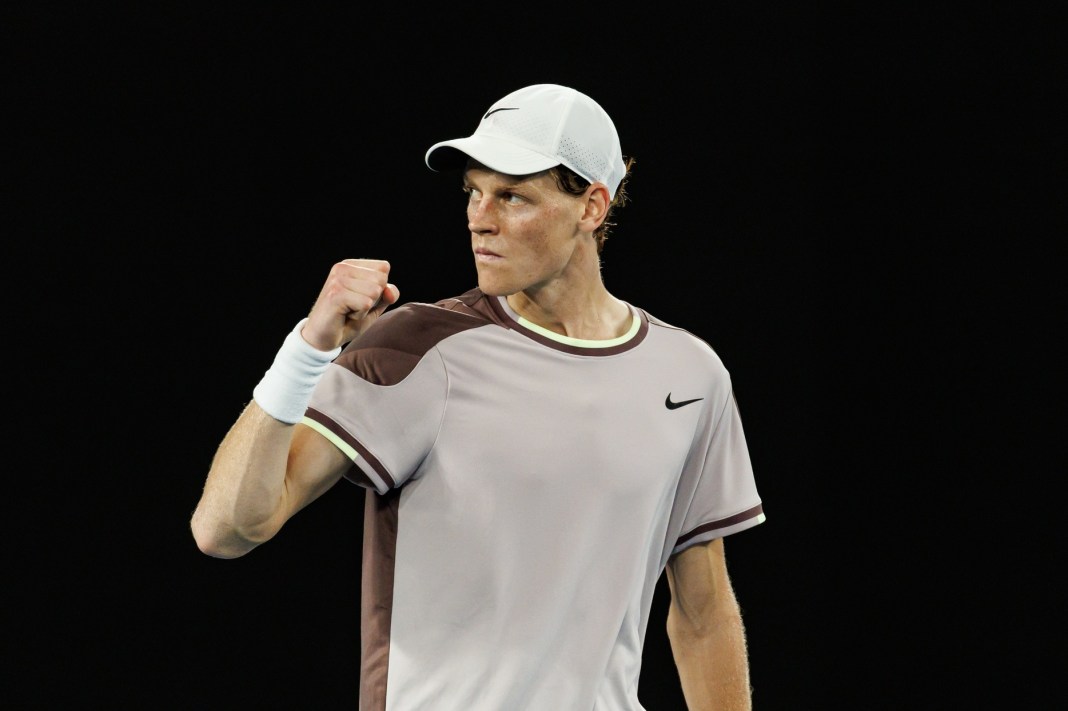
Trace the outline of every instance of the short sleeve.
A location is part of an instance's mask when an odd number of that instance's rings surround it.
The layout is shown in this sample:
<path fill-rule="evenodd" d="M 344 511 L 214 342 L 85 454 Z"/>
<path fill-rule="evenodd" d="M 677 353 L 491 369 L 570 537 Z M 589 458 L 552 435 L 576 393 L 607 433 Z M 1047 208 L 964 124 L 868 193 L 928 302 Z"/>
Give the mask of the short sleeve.
<path fill-rule="evenodd" d="M 456 328 L 441 328 L 442 319 L 450 320 L 449 312 L 406 307 L 385 315 L 357 340 L 349 344 L 332 363 L 314 390 L 302 423 L 316 430 L 346 454 L 355 465 L 344 474 L 351 481 L 383 494 L 405 483 L 416 471 L 433 446 L 444 411 L 448 388 L 445 368 L 436 345 L 445 334 L 455 332 Z"/>
<path fill-rule="evenodd" d="M 692 493 L 686 508 L 672 554 L 677 553 L 692 545 L 723 537 L 754 526 L 765 521 L 762 502 L 757 489 L 748 448 L 736 400 L 732 389 L 728 394 L 721 413 L 714 423 L 711 433 L 699 442 L 701 449 L 688 465 L 690 471 L 684 472 L 684 480 L 689 479 L 695 482 L 689 489 Z"/>

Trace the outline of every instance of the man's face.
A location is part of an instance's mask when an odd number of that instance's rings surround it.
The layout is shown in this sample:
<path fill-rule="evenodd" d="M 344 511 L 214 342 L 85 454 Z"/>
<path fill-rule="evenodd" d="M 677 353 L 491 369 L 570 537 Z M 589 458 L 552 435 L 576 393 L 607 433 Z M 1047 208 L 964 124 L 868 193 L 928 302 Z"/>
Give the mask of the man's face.
<path fill-rule="evenodd" d="M 488 295 L 508 295 L 520 291 L 535 293 L 555 285 L 566 285 L 567 268 L 582 235 L 578 225 L 584 211 L 585 199 L 561 192 L 549 171 L 521 177 L 502 174 L 472 163 L 464 173 L 464 189 L 468 196 L 467 216 L 480 289 Z"/>

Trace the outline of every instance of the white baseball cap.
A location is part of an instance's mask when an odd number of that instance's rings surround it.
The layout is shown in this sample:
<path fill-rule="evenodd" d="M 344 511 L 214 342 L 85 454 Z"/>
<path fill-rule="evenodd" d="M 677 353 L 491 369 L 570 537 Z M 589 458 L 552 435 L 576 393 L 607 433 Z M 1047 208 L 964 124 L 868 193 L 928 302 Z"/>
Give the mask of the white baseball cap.
<path fill-rule="evenodd" d="M 485 114 L 472 136 L 435 143 L 426 153 L 425 162 L 434 171 L 462 168 L 469 156 L 492 170 L 511 175 L 524 175 L 542 171 L 562 164 L 587 180 L 606 184 L 613 198 L 626 172 L 617 132 L 611 118 L 593 99 L 572 88 L 554 84 L 536 84 L 514 91 L 493 104 Z"/>

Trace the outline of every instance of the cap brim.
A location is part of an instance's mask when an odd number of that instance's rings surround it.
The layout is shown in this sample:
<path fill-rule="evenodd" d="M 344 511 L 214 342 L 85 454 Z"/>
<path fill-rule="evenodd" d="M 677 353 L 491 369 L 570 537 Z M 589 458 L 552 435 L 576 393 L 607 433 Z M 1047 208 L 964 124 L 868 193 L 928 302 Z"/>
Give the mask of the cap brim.
<path fill-rule="evenodd" d="M 427 152 L 425 158 L 426 164 L 431 170 L 440 171 L 463 168 L 469 156 L 490 169 L 510 175 L 525 175 L 542 171 L 561 164 L 557 158 L 545 155 L 507 141 L 490 137 L 477 135 L 464 138 L 448 140 L 433 145 Z"/>

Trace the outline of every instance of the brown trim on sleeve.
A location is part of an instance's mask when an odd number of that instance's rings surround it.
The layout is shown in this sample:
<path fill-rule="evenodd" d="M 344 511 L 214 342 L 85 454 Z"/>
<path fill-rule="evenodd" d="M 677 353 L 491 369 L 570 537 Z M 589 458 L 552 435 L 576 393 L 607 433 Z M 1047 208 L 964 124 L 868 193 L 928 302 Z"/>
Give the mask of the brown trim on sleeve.
<path fill-rule="evenodd" d="M 386 469 L 362 444 L 328 417 L 316 409 L 309 407 L 305 413 L 306 417 L 316 422 L 328 430 L 335 436 L 356 451 L 382 479 L 390 489 L 395 488 L 395 482 Z M 356 464 L 345 472 L 345 477 L 356 484 L 374 489 L 378 488 L 364 472 Z"/>
<path fill-rule="evenodd" d="M 676 547 L 697 536 L 715 530 L 725 528 L 740 522 L 756 517 L 762 513 L 762 504 L 759 504 L 747 510 L 724 519 L 707 523 L 702 525 L 679 537 L 676 543 Z"/>

